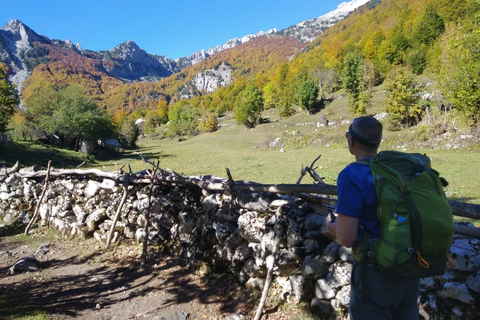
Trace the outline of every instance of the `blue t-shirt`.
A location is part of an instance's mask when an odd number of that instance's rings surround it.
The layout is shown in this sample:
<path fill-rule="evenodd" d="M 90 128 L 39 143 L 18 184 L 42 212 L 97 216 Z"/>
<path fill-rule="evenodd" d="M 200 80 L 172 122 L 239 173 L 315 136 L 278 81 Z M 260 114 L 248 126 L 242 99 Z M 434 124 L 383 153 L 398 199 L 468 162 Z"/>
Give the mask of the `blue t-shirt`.
<path fill-rule="evenodd" d="M 362 164 L 352 163 L 340 172 L 337 182 L 338 198 L 336 212 L 347 216 L 359 219 L 361 224 L 372 237 L 377 238 L 380 234 L 380 225 L 377 216 L 376 195 L 373 177 L 369 166 Z M 361 227 L 357 236 L 362 237 Z"/>

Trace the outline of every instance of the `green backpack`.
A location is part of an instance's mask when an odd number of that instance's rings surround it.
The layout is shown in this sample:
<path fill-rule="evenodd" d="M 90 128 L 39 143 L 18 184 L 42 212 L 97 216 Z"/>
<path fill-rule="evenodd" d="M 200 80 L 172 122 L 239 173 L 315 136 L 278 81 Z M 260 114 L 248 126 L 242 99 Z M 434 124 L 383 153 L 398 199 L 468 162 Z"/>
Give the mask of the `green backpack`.
<path fill-rule="evenodd" d="M 369 160 L 362 160 L 355 162 L 369 166 L 373 174 L 377 196 L 377 216 L 380 222 L 381 230 L 380 238 L 373 240 L 365 230 L 363 238 L 358 241 L 353 251 L 353 255 L 356 260 L 373 265 L 386 273 L 400 277 L 409 278 L 418 278 L 444 274 L 446 263 L 453 236 L 453 217 L 451 208 L 446 198 L 442 187 L 448 184 L 435 170 L 431 169 L 430 160 L 426 155 L 393 151 L 383 151 Z"/>

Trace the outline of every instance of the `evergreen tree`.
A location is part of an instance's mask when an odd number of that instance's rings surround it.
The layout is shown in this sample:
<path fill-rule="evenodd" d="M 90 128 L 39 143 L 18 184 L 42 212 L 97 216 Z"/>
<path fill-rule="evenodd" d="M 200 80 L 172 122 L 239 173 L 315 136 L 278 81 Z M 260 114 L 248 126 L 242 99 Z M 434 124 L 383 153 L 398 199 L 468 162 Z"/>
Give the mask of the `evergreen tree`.
<path fill-rule="evenodd" d="M 6 69 L 1 63 L 0 66 L 0 134 L 4 133 L 10 119 L 14 113 L 14 109 L 19 103 L 19 99 L 15 91 L 15 86 L 9 83 L 6 79 L 7 74 Z"/>

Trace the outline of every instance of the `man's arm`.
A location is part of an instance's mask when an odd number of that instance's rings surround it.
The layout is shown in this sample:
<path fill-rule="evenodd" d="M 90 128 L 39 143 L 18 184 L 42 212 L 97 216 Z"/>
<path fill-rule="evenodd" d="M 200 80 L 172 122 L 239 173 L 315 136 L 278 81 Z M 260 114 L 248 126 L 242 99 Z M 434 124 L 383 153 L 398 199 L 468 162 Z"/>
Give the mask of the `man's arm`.
<path fill-rule="evenodd" d="M 357 232 L 359 225 L 359 219 L 350 217 L 342 214 L 338 214 L 338 216 L 335 222 L 330 222 L 327 227 L 329 231 L 332 235 L 336 236 L 339 243 L 344 246 L 348 248 L 352 247 L 355 243 L 357 238 Z"/>

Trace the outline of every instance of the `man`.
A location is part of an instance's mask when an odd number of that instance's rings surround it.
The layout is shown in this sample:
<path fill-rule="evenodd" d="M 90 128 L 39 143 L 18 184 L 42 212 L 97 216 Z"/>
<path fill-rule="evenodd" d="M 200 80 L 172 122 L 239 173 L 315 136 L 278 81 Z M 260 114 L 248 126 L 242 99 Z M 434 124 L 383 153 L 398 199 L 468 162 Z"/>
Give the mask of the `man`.
<path fill-rule="evenodd" d="M 403 319 L 402 320 L 418 319 L 418 300 L 420 286 L 419 279 L 408 280 L 393 278 L 383 274 L 372 265 L 363 262 L 354 262 L 351 279 L 351 297 L 349 311 L 351 320 Z M 338 193 L 338 202 L 336 210 L 338 217 L 334 222 L 329 222 L 328 227 L 329 232 L 335 236 L 340 244 L 349 248 L 355 245 L 357 239 L 367 236 L 378 239 L 380 232 L 380 226 L 376 212 L 376 197 L 374 181 L 369 166 L 358 163 L 351 163 L 339 174 L 337 183 Z M 367 160 L 376 155 L 382 138 L 382 124 L 374 118 L 365 116 L 354 119 L 346 134 L 349 151 L 357 160 Z"/>

